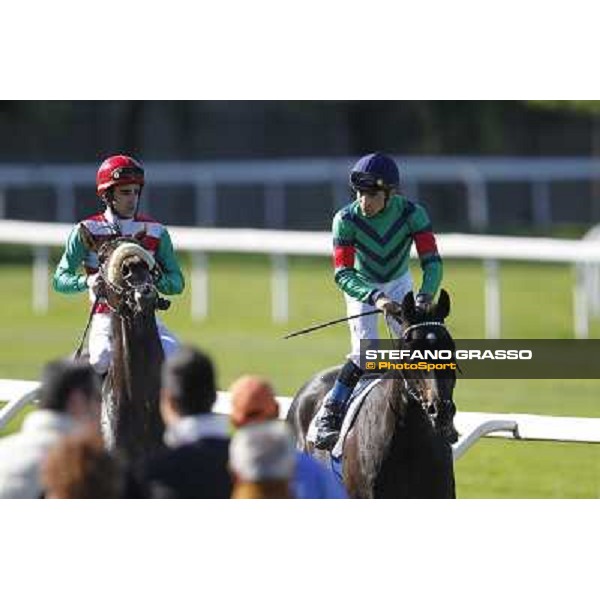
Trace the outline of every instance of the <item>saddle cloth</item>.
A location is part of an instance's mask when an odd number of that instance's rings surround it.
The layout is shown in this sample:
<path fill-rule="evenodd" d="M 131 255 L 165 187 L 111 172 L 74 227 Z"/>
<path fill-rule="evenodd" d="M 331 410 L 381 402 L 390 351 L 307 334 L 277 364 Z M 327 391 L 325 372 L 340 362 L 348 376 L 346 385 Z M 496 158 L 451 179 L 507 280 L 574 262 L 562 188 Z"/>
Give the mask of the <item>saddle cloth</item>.
<path fill-rule="evenodd" d="M 364 378 L 359 381 L 347 403 L 347 408 L 345 413 L 338 440 L 331 452 L 332 458 L 339 458 L 342 453 L 345 438 L 363 402 L 375 385 L 381 381 L 381 378 Z M 324 410 L 324 402 L 321 406 L 311 421 L 307 434 L 307 441 L 314 443 L 316 439 L 317 431 L 317 423 Z"/>

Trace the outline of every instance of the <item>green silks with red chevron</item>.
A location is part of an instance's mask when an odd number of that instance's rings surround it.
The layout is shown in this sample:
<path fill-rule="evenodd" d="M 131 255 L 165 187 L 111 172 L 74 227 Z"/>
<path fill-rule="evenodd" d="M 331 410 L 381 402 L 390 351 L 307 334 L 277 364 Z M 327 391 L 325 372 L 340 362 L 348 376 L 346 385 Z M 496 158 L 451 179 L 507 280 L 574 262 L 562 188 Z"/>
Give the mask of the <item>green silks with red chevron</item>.
<path fill-rule="evenodd" d="M 354 201 L 336 213 L 332 225 L 334 252 L 335 281 L 339 288 L 348 295 L 361 301 L 372 304 L 372 296 L 379 291 L 377 285 L 400 278 L 408 271 L 411 245 L 415 243 L 424 277 L 418 292 L 436 295 L 442 280 L 443 268 L 428 214 L 423 206 L 415 203 L 400 195 L 393 195 L 388 200 L 384 209 L 373 217 L 367 217 L 362 214 L 358 201 Z"/>

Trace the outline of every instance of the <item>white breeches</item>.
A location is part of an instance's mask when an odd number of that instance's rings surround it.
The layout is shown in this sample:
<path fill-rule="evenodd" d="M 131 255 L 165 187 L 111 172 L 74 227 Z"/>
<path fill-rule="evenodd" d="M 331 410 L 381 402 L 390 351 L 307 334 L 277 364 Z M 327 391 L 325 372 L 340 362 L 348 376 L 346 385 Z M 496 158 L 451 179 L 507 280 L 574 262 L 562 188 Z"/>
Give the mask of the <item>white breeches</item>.
<path fill-rule="evenodd" d="M 90 327 L 88 343 L 89 357 L 90 364 L 98 374 L 102 375 L 107 372 L 112 359 L 112 346 L 111 313 L 98 313 L 93 316 Z M 179 346 L 179 343 L 175 337 L 158 318 L 156 318 L 159 337 L 166 358 L 175 352 Z"/>
<path fill-rule="evenodd" d="M 379 314 L 374 314 L 348 321 L 351 337 L 351 352 L 346 357 L 351 360 L 358 366 L 360 366 L 360 341 L 363 339 L 378 339 L 379 335 L 378 328 Z M 412 290 L 412 278 L 409 271 L 406 274 L 395 280 L 382 284 L 378 284 L 378 289 L 384 292 L 386 296 L 397 303 L 401 303 L 405 295 Z M 372 305 L 364 303 L 345 294 L 346 305 L 347 309 L 347 316 L 350 316 L 375 309 Z M 401 334 L 401 328 L 398 322 L 394 319 L 387 319 L 390 328 L 397 337 Z"/>

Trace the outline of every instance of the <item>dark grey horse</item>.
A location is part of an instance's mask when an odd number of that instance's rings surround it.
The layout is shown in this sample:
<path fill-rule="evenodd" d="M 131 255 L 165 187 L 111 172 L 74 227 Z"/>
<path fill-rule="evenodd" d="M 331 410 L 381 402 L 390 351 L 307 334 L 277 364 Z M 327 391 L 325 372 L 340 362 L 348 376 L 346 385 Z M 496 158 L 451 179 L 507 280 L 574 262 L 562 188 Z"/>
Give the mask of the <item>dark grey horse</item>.
<path fill-rule="evenodd" d="M 128 459 L 135 460 L 153 451 L 162 444 L 163 426 L 159 411 L 160 373 L 164 355 L 156 324 L 155 312 L 158 307 L 166 308 L 167 301 L 159 297 L 152 274 L 153 258 L 134 238 L 116 238 L 97 247 L 106 300 L 111 310 L 113 359 L 103 386 L 103 433 L 108 446 Z M 94 243 L 90 235 L 86 240 L 88 245 Z"/>
<path fill-rule="evenodd" d="M 350 496 L 357 498 L 455 498 L 455 487 L 452 448 L 438 429 L 439 418 L 445 410 L 449 410 L 456 378 L 455 373 L 436 371 L 437 375 L 422 375 L 423 371 L 409 370 L 403 378 L 394 378 L 387 372 L 382 381 L 371 389 L 349 431 L 344 444 L 342 459 L 343 482 Z M 398 317 L 406 333 L 399 341 L 399 347 L 409 349 L 454 349 L 454 343 L 443 323 L 450 310 L 450 298 L 443 289 L 438 303 L 426 318 L 417 313 L 412 292 L 404 298 Z M 336 378 L 339 366 L 317 374 L 298 391 L 288 413 L 287 419 L 294 429 L 299 447 L 327 464 L 330 460 L 329 452 L 316 450 L 306 437 L 310 423 Z"/>

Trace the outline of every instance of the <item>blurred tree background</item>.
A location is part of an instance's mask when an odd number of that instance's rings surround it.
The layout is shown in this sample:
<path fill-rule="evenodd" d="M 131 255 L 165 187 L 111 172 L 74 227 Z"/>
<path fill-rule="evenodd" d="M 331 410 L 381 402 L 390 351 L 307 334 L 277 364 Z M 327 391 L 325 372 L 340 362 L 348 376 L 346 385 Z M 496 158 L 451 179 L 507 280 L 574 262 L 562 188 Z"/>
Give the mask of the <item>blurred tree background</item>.
<path fill-rule="evenodd" d="M 126 101 L 0 101 L 0 162 L 96 162 L 110 152 L 125 151 L 140 154 L 147 160 L 194 160 L 357 155 L 371 149 L 380 149 L 393 154 L 407 155 L 518 156 L 579 156 L 600 155 L 600 101 L 153 101 L 134 100 Z"/>

